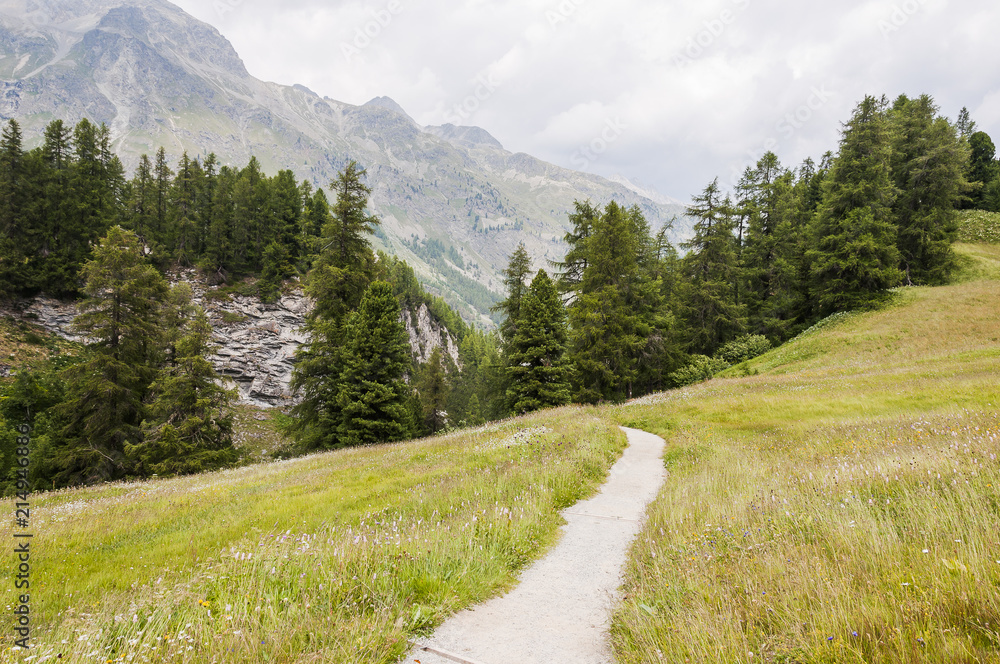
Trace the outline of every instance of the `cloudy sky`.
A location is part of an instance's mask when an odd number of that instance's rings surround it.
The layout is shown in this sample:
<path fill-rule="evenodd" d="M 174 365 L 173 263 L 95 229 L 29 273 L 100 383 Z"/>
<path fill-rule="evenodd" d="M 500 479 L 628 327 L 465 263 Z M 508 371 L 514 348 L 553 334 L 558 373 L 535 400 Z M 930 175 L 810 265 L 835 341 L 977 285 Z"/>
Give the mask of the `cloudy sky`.
<path fill-rule="evenodd" d="M 931 94 L 951 119 L 966 105 L 980 128 L 1000 140 L 1000 48 L 995 47 L 1000 8 L 995 0 L 843 0 L 821 3 L 768 0 L 616 0 L 292 0 L 172 0 L 188 12 L 218 28 L 232 42 L 254 76 L 286 84 L 300 83 L 323 95 L 358 105 L 380 95 L 392 97 L 421 125 L 451 123 L 483 126 L 510 150 L 526 152 L 562 166 L 609 176 L 620 174 L 685 202 L 717 176 L 727 185 L 766 149 L 773 149 L 787 166 L 836 148 L 840 126 L 863 95 Z"/>

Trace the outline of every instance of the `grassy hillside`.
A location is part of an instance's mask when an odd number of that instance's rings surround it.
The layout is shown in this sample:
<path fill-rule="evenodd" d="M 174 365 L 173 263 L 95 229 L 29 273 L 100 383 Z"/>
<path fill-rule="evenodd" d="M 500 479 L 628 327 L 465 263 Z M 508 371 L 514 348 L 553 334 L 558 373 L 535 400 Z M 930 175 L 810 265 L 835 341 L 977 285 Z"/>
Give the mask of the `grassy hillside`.
<path fill-rule="evenodd" d="M 1000 439 L 1000 285 L 997 281 L 1000 246 L 962 245 L 963 271 L 958 284 L 941 288 L 912 288 L 899 291 L 892 306 L 878 312 L 837 316 L 750 364 L 751 377 L 725 378 L 655 397 L 611 412 L 620 422 L 658 432 L 668 439 L 668 482 L 634 548 L 625 590 L 628 598 L 614 618 L 613 639 L 621 662 L 991 662 L 1000 659 Z"/>
<path fill-rule="evenodd" d="M 590 410 L 571 408 L 446 437 L 409 444 L 347 451 L 187 478 L 40 494 L 32 496 L 32 590 L 35 661 L 66 661 L 133 662 L 298 662 L 302 661 L 393 662 L 404 653 L 408 636 L 429 629 L 447 614 L 509 588 L 518 570 L 552 543 L 560 521 L 557 511 L 595 490 L 625 445 L 623 433 Z M 12 645 L 11 615 L 8 611 L 0 626 L 5 646 Z M 13 589 L 11 565 L 0 566 L 0 587 Z M 13 542 L 10 519 L 3 521 L 0 539 Z M 17 653 L 5 651 L 5 657 L 23 661 Z"/>

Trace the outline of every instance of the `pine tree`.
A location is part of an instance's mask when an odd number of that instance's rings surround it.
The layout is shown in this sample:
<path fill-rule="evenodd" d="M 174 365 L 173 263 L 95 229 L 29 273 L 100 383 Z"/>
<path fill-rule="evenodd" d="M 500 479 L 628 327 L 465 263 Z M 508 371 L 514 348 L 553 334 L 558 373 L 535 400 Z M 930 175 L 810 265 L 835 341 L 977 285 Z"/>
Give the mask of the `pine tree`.
<path fill-rule="evenodd" d="M 155 196 L 155 206 L 152 217 L 152 223 L 150 237 L 145 238 L 148 244 L 154 248 L 154 254 L 158 254 L 160 249 L 168 244 L 169 233 L 168 220 L 171 183 L 174 175 L 168 164 L 164 147 L 160 147 L 156 153 L 153 173 Z"/>
<path fill-rule="evenodd" d="M 130 193 L 127 210 L 127 227 L 135 232 L 144 243 L 148 243 L 154 237 L 157 220 L 157 193 L 152 164 L 147 155 L 143 154 L 140 159 L 136 172 L 131 182 Z"/>
<path fill-rule="evenodd" d="M 447 427 L 449 419 L 447 407 L 450 390 L 449 381 L 440 347 L 434 348 L 428 361 L 422 370 L 422 375 L 417 388 L 420 397 L 424 428 L 431 435 L 435 434 Z"/>
<path fill-rule="evenodd" d="M 696 219 L 693 238 L 681 246 L 690 251 L 682 262 L 682 271 L 685 277 L 681 298 L 687 333 L 689 352 L 711 356 L 719 347 L 743 333 L 746 326 L 746 309 L 736 302 L 736 285 L 740 276 L 734 235 L 734 209 L 728 197 L 722 200 L 716 179 L 694 201 L 686 214 Z"/>
<path fill-rule="evenodd" d="M 976 131 L 977 124 L 972 120 L 969 112 L 967 108 L 963 107 L 960 111 L 955 126 L 957 132 L 960 139 L 967 141 Z"/>
<path fill-rule="evenodd" d="M 126 445 L 140 442 L 144 401 L 160 360 L 160 306 L 167 291 L 165 280 L 143 257 L 143 248 L 136 235 L 119 227 L 112 227 L 94 250 L 93 258 L 82 268 L 85 298 L 80 307 L 82 312 L 74 322 L 75 329 L 90 341 L 88 360 L 66 370 L 65 376 L 71 390 L 67 401 L 57 407 L 57 415 L 64 423 L 48 461 L 56 471 L 53 479 L 61 485 L 106 481 L 124 476 L 128 467 L 125 453 Z"/>
<path fill-rule="evenodd" d="M 344 365 L 338 384 L 337 406 L 341 415 L 335 438 L 328 439 L 325 447 L 332 448 L 402 440 L 411 435 L 412 425 L 407 405 L 410 391 L 403 379 L 411 367 L 410 349 L 398 302 L 388 282 L 375 281 L 365 292 L 358 311 L 351 315 L 346 325 Z"/>
<path fill-rule="evenodd" d="M 566 314 L 555 285 L 542 269 L 533 280 L 522 304 L 520 320 L 515 336 L 505 348 L 505 362 L 509 376 L 507 392 L 507 399 L 516 414 L 568 404 L 571 399 L 571 369 L 566 357 L 568 333 Z"/>
<path fill-rule="evenodd" d="M 588 241 L 592 233 L 593 228 L 601 213 L 588 201 L 583 202 L 574 201 L 575 212 L 569 216 L 569 220 L 574 228 L 565 235 L 564 240 L 569 248 L 563 262 L 552 262 L 553 267 L 557 270 L 559 275 L 557 283 L 560 292 L 566 294 L 572 293 L 578 290 L 588 265 Z"/>
<path fill-rule="evenodd" d="M 812 291 L 818 313 L 823 316 L 836 312 L 865 307 L 881 299 L 889 289 L 899 285 L 902 279 L 893 206 L 898 194 L 892 180 L 890 130 L 886 114 L 886 101 L 869 96 L 859 104 L 843 132 L 838 155 L 826 180 L 823 201 L 812 232 L 813 237 L 808 255 L 811 266 Z"/>
<path fill-rule="evenodd" d="M 325 227 L 313 269 L 307 277 L 306 291 L 314 300 L 315 306 L 306 323 L 312 340 L 298 351 L 292 386 L 303 398 L 293 410 L 297 420 L 290 430 L 306 448 L 328 447 L 332 445 L 342 420 L 339 402 L 340 375 L 349 359 L 344 357 L 347 335 L 346 319 L 360 304 L 361 298 L 372 279 L 375 261 L 367 236 L 379 223 L 378 218 L 367 214 L 367 203 L 370 189 L 360 181 L 366 172 L 352 161 L 333 184 L 338 196 L 331 218 Z"/>
<path fill-rule="evenodd" d="M 639 209 L 626 210 L 612 201 L 593 223 L 586 245 L 586 266 L 569 308 L 571 360 L 576 368 L 577 390 L 576 399 L 584 402 L 617 401 L 634 396 L 637 384 L 643 384 L 641 362 L 663 335 L 664 316 L 661 286 L 655 279 L 655 259 L 648 226 Z"/>
<path fill-rule="evenodd" d="M 155 475 L 166 476 L 203 472 L 217 469 L 235 462 L 238 456 L 232 440 L 233 418 L 231 406 L 235 393 L 218 385 L 216 372 L 210 361 L 212 327 L 205 312 L 199 308 L 185 335 L 176 344 L 177 359 L 163 368 L 150 390 L 153 396 L 148 418 L 143 424 L 145 439 L 139 443 L 125 442 L 125 452 L 133 464 L 134 471 L 143 476 Z"/>
<path fill-rule="evenodd" d="M 794 189 L 794 175 L 782 167 L 774 153 L 767 153 L 756 165 L 752 192 L 753 210 L 749 217 L 745 243 L 741 259 L 741 281 L 745 284 L 742 304 L 746 304 L 749 329 L 754 333 L 764 335 L 775 341 L 783 340 L 788 337 L 800 308 L 800 294 L 803 288 L 799 282 L 801 266 L 799 201 Z"/>
<path fill-rule="evenodd" d="M 893 128 L 893 173 L 895 184 L 900 193 L 895 202 L 894 210 L 898 236 L 897 244 L 908 283 L 940 284 L 946 281 L 956 262 L 952 247 L 958 231 L 957 207 L 968 185 L 963 172 L 969 157 L 967 148 L 946 118 L 938 116 L 938 109 L 930 97 L 925 95 L 912 101 L 902 96 L 896 103 L 891 114 Z"/>
<path fill-rule="evenodd" d="M 17 122 L 11 119 L 4 128 L 0 145 L 0 292 L 8 294 L 24 290 L 27 285 L 23 271 L 28 258 L 26 248 L 30 235 L 29 229 L 25 228 L 24 201 L 27 187 L 21 129 Z"/>
<path fill-rule="evenodd" d="M 356 308 L 373 275 L 374 257 L 368 237 L 380 225 L 380 220 L 366 211 L 371 190 L 362 181 L 367 172 L 355 162 L 351 162 L 332 185 L 338 196 L 332 211 L 332 219 L 325 227 L 313 271 L 307 281 L 307 290 L 317 303 L 313 315 L 333 322 L 343 321 L 348 313 Z"/>
<path fill-rule="evenodd" d="M 198 161 L 189 159 L 187 152 L 184 152 L 178 165 L 178 169 L 169 193 L 169 207 L 167 215 L 168 232 L 166 234 L 170 251 L 175 261 L 186 266 L 192 265 L 201 251 L 199 230 L 201 226 L 200 211 L 198 207 L 199 191 L 203 184 L 204 174 Z"/>
<path fill-rule="evenodd" d="M 503 271 L 505 288 L 507 293 L 506 299 L 492 307 L 492 311 L 502 313 L 503 321 L 500 327 L 500 336 L 505 344 L 510 342 L 516 334 L 523 299 L 527 289 L 527 281 L 531 268 L 531 260 L 523 243 L 522 242 L 510 257 L 508 267 Z"/>
<path fill-rule="evenodd" d="M 969 160 L 967 170 L 967 178 L 973 188 L 971 195 L 964 207 L 975 209 L 985 209 L 985 201 L 989 187 L 1000 175 L 1000 165 L 996 160 L 996 150 L 994 142 L 986 132 L 975 132 L 970 136 L 968 141 L 970 150 Z"/>

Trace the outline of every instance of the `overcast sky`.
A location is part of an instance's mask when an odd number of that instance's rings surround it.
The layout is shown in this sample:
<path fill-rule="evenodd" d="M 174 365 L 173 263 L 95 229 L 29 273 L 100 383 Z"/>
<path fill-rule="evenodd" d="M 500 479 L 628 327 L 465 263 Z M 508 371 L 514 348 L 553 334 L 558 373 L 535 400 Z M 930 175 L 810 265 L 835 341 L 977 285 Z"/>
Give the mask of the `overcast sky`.
<path fill-rule="evenodd" d="M 966 105 L 980 128 L 1000 141 L 1000 50 L 997 46 L 1000 6 L 995 0 L 839 0 L 819 3 L 770 0 L 616 0 L 282 0 L 172 0 L 191 14 L 217 27 L 233 43 L 253 76 L 285 84 L 301 83 L 322 95 L 357 105 L 382 95 L 395 99 L 419 124 L 475 124 L 488 130 L 512 152 L 523 151 L 559 165 L 609 176 L 620 174 L 685 202 L 717 176 L 726 185 L 769 147 L 789 166 L 836 148 L 841 125 L 865 94 L 931 94 L 949 118 Z"/>

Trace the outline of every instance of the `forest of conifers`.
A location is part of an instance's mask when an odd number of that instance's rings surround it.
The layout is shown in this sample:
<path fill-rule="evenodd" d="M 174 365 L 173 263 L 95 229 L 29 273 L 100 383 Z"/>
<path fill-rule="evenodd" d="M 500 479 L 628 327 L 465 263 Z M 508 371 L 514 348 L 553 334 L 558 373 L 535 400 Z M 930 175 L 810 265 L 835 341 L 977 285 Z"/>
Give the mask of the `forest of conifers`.
<path fill-rule="evenodd" d="M 0 146 L 0 294 L 7 299 L 41 294 L 80 299 L 76 330 L 91 343 L 19 373 L 1 392 L 0 473 L 10 476 L 15 425 L 33 425 L 33 479 L 38 486 L 55 487 L 134 477 L 200 472 L 240 462 L 233 441 L 232 393 L 220 383 L 211 365 L 212 327 L 183 284 L 170 287 L 163 273 L 172 266 L 197 266 L 212 284 L 232 284 L 246 279 L 263 301 L 274 301 L 291 277 L 301 277 L 315 305 L 306 322 L 311 341 L 299 351 L 293 382 L 299 397 L 285 427 L 299 452 L 389 442 L 567 403 L 616 402 L 703 379 L 778 345 L 830 314 L 879 305 L 898 286 L 944 283 L 953 271 L 958 208 L 1000 209 L 1000 171 L 990 136 L 978 131 L 965 110 L 955 123 L 942 116 L 929 96 L 912 99 L 865 98 L 843 128 L 839 151 L 789 170 L 770 152 L 748 167 L 732 191 L 722 191 L 716 180 L 695 197 L 687 213 L 694 223 L 692 236 L 678 248 L 669 244 L 667 227 L 653 232 L 637 208 L 577 202 L 564 260 L 536 272 L 523 246 L 510 257 L 496 333 L 468 327 L 443 301 L 424 292 L 408 265 L 390 256 L 375 255 L 368 240 L 380 221 L 369 213 L 365 170 L 352 162 L 331 185 L 332 199 L 287 171 L 265 176 L 255 158 L 242 170 L 184 156 L 173 170 L 161 149 L 152 161 L 144 156 L 131 180 L 110 148 L 109 130 L 84 120 L 71 130 L 57 120 L 48 125 L 40 147 L 26 152 L 17 122 L 7 123 Z M 401 320 L 425 303 L 459 341 L 459 362 L 437 351 L 425 365 L 415 364 Z"/>

